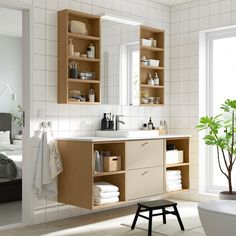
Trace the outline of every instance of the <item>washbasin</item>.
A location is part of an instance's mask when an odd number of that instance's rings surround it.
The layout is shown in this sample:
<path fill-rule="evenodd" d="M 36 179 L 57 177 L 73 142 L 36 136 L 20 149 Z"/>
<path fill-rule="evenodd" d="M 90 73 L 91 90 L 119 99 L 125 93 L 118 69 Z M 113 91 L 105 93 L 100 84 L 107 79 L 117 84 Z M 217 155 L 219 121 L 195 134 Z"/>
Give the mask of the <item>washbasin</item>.
<path fill-rule="evenodd" d="M 120 130 L 116 131 L 96 131 L 96 136 L 99 137 L 108 137 L 125 138 L 148 138 L 152 137 L 154 138 L 159 136 L 159 132 L 156 130 Z"/>

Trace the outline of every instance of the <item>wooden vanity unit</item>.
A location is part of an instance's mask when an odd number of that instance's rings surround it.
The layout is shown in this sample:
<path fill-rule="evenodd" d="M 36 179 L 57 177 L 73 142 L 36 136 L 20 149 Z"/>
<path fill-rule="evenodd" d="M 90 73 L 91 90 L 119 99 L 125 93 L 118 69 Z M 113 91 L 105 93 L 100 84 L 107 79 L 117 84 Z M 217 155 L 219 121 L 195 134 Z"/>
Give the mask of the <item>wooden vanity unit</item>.
<path fill-rule="evenodd" d="M 103 138 L 96 137 L 92 138 L 70 138 L 58 140 L 58 147 L 61 154 L 64 171 L 59 175 L 58 182 L 58 191 L 59 189 L 58 201 L 67 204 L 89 209 L 97 209 L 120 205 L 136 200 L 144 198 L 153 197 L 166 193 L 165 188 L 165 173 L 166 169 L 179 169 L 182 173 L 183 191 L 186 191 L 189 187 L 189 136 L 174 136 L 167 135 L 152 139 Z M 120 202 L 95 206 L 93 196 L 93 184 L 97 181 L 106 181 L 119 187 L 120 195 Z M 111 151 L 113 156 L 121 156 L 121 170 L 117 171 L 95 173 L 95 159 L 94 154 L 95 150 L 102 151 Z M 184 151 L 184 163 L 172 165 L 165 165 L 165 161 L 166 143 L 174 143 L 177 148 Z"/>

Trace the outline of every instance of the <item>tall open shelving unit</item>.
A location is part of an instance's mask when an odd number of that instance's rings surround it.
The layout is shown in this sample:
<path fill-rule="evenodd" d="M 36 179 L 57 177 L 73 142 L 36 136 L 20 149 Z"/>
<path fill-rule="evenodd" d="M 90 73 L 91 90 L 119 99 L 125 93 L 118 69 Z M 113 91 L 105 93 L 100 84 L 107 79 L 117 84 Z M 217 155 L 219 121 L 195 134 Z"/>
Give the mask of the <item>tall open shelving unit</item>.
<path fill-rule="evenodd" d="M 140 57 L 144 56 L 148 59 L 152 59 L 159 60 L 160 62 L 159 67 L 155 66 L 145 65 L 140 64 L 140 105 L 149 106 L 159 106 L 164 105 L 164 31 L 159 29 L 144 26 L 140 26 Z M 145 104 L 142 102 L 142 98 L 144 94 L 148 95 L 150 97 L 159 97 L 160 99 L 160 103 L 158 104 Z M 153 76 L 156 72 L 158 74 L 160 82 L 159 85 L 148 85 L 147 82 L 148 75 L 150 72 Z M 151 38 L 157 41 L 157 43 L 156 47 L 150 46 L 143 46 L 142 43 L 142 39 L 149 39 Z"/>
<path fill-rule="evenodd" d="M 92 15 L 66 9 L 58 12 L 58 103 L 64 103 L 87 104 L 99 104 L 101 95 L 100 89 L 100 17 Z M 84 72 L 95 72 L 95 78 L 91 80 L 75 79 L 69 77 L 69 63 L 72 61 L 76 61 L 78 65 L 78 70 Z M 70 37 L 73 41 L 74 51 L 82 53 L 86 53 L 88 47 L 91 42 L 95 47 L 95 58 L 88 58 L 73 56 L 68 56 L 68 44 Z M 91 87 L 95 92 L 95 102 L 87 102 L 74 101 L 69 98 L 69 92 L 72 90 L 78 90 L 87 97 L 88 92 Z M 87 34 L 85 35 L 74 33 L 69 32 L 69 24 L 71 20 L 76 20 L 85 23 L 87 31 Z"/>

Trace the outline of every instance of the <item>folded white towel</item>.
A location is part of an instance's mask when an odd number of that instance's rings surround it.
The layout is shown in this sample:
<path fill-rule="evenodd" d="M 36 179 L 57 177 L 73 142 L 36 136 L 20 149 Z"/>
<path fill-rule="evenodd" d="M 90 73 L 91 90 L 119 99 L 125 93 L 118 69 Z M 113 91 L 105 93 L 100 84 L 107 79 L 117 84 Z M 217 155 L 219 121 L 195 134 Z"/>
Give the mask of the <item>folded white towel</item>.
<path fill-rule="evenodd" d="M 181 171 L 179 170 L 167 170 L 166 173 L 167 174 L 171 175 L 172 174 L 181 174 Z"/>
<path fill-rule="evenodd" d="M 93 187 L 94 193 L 98 193 L 113 192 L 119 191 L 119 188 L 116 186 L 104 181 L 100 181 L 102 182 L 95 182 Z"/>
<path fill-rule="evenodd" d="M 167 180 L 166 183 L 168 185 L 172 185 L 181 184 L 182 182 L 182 180 L 180 179 L 176 179 L 178 180 Z"/>
<path fill-rule="evenodd" d="M 100 199 L 107 198 L 117 197 L 121 194 L 117 191 L 115 192 L 108 192 L 102 193 L 104 192 L 98 193 L 98 192 L 94 194 L 94 198 L 97 199 L 102 198 Z"/>
<path fill-rule="evenodd" d="M 180 175 L 178 176 L 166 176 L 166 181 L 174 181 L 181 180 L 181 176 Z"/>
<path fill-rule="evenodd" d="M 166 191 L 168 192 L 181 190 L 182 188 L 182 184 L 178 184 L 180 185 L 170 186 L 166 186 Z"/>
<path fill-rule="evenodd" d="M 95 205 L 99 205 L 111 203 L 119 202 L 119 197 L 114 197 L 112 198 L 107 198 L 96 200 L 94 202 Z"/>

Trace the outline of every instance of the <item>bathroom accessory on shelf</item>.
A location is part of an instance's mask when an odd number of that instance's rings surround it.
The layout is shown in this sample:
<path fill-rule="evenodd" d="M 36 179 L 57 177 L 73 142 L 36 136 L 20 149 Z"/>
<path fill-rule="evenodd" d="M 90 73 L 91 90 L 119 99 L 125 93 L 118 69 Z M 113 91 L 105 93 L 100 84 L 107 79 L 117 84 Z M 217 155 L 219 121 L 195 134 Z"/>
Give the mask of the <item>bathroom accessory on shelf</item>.
<path fill-rule="evenodd" d="M 85 23 L 81 22 L 82 21 L 73 20 L 71 21 L 70 22 L 70 32 L 72 33 L 76 33 L 84 35 L 87 35 L 87 31 Z"/>
<path fill-rule="evenodd" d="M 84 80 L 94 80 L 95 78 L 95 72 L 80 71 L 78 71 L 78 78 Z"/>
<path fill-rule="evenodd" d="M 154 85 L 159 85 L 159 77 L 156 71 L 154 78 Z"/>
<path fill-rule="evenodd" d="M 95 92 L 93 88 L 90 88 L 88 95 L 88 101 L 91 102 L 95 102 Z"/>
<path fill-rule="evenodd" d="M 141 59 L 141 64 L 143 65 L 147 65 L 148 63 L 148 61 L 145 56 L 142 56 Z"/>
<path fill-rule="evenodd" d="M 87 51 L 87 57 L 90 58 L 95 58 L 95 47 L 92 43 L 88 46 Z"/>
<path fill-rule="evenodd" d="M 151 66 L 159 67 L 160 63 L 160 60 L 150 59 L 148 59 L 148 65 Z"/>
<path fill-rule="evenodd" d="M 153 86 L 154 84 L 154 80 L 153 80 L 151 72 L 149 72 L 148 79 L 147 80 L 147 84 Z"/>
<path fill-rule="evenodd" d="M 72 78 L 77 79 L 78 75 L 77 66 L 77 62 L 74 61 L 70 61 L 69 66 L 70 70 L 69 71 L 69 77 Z"/>
<path fill-rule="evenodd" d="M 184 151 L 175 149 L 173 150 L 167 150 L 166 153 L 166 164 L 170 164 L 183 163 L 183 152 Z"/>
<path fill-rule="evenodd" d="M 181 171 L 179 170 L 167 170 L 166 173 L 166 191 L 168 192 L 181 190 L 182 188 L 182 180 Z"/>
<path fill-rule="evenodd" d="M 70 56 L 74 56 L 74 46 L 72 42 L 72 40 L 73 39 L 69 38 L 68 52 L 69 57 Z"/>
<path fill-rule="evenodd" d="M 121 156 L 105 156 L 103 160 L 103 167 L 105 172 L 117 171 L 121 170 Z"/>

